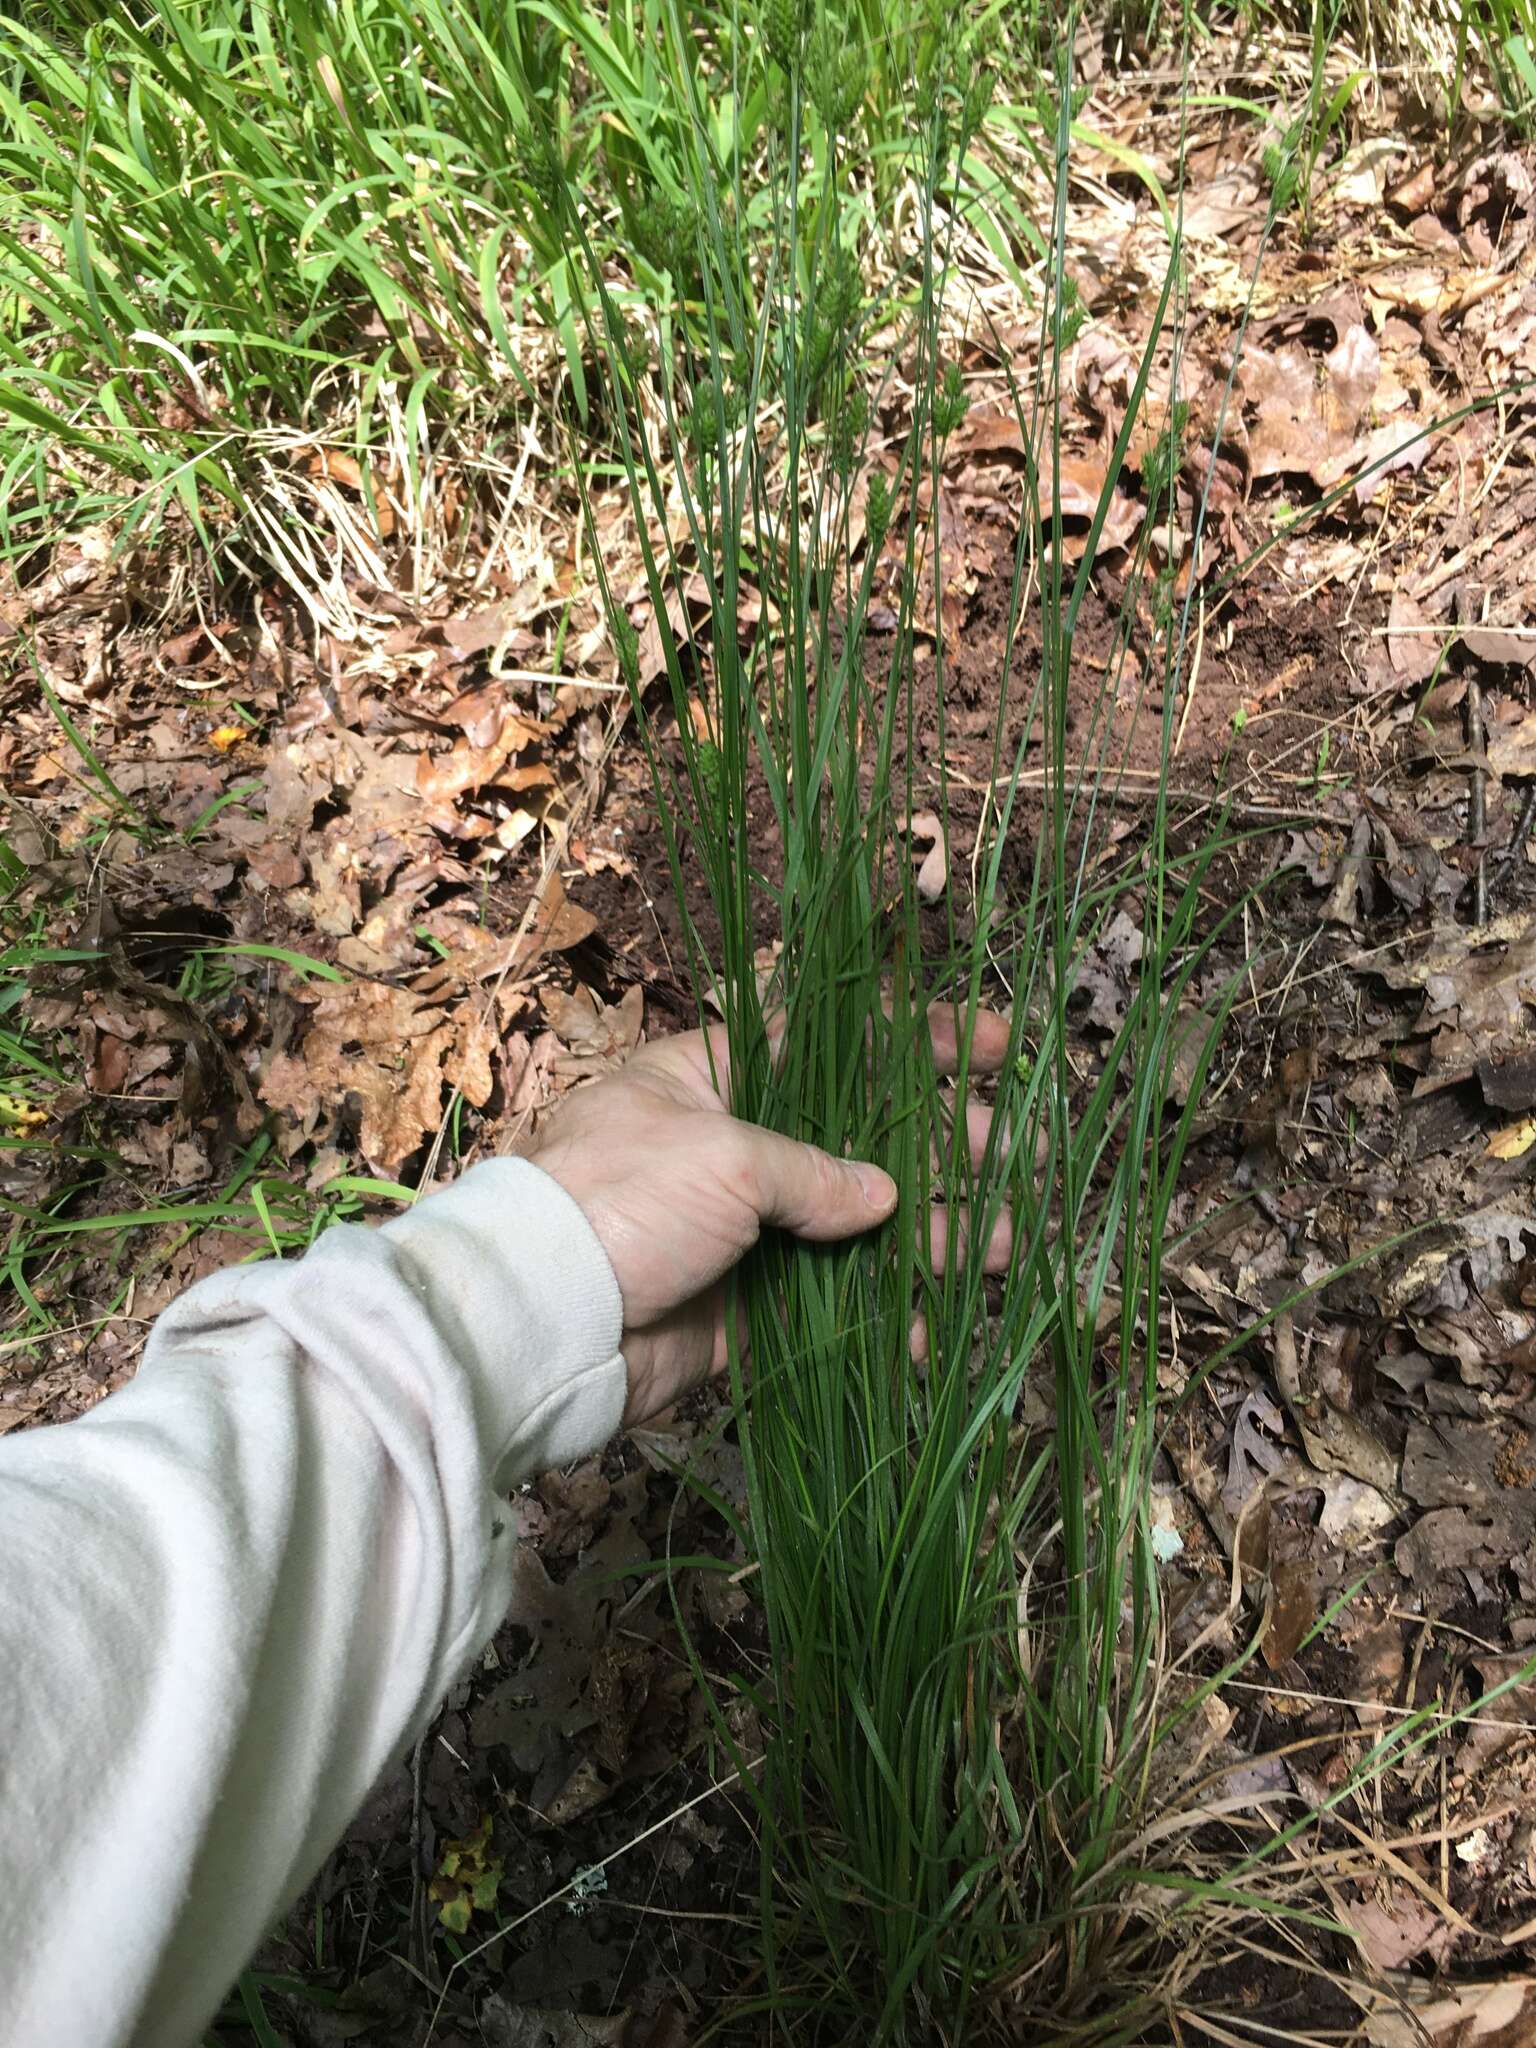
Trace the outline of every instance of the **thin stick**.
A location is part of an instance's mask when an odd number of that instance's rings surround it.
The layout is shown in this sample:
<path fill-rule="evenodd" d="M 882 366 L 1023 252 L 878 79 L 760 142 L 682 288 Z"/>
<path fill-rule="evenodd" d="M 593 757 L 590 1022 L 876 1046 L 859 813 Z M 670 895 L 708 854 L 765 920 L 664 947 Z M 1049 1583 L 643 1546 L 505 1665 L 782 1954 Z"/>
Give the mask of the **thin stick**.
<path fill-rule="evenodd" d="M 454 1975 L 491 1946 L 576 1891 L 579 1883 L 587 1884 L 596 1873 L 602 1871 L 712 1797 L 741 1781 L 743 1773 L 739 1769 L 713 1784 L 659 1819 L 609 1855 L 578 1872 L 572 1880 L 520 1915 L 496 1928 L 494 1932 L 452 1963 L 423 2038 L 422 2048 L 429 2048 Z M 761 1755 L 743 1768 L 748 1772 L 755 1771 L 764 1760 Z"/>

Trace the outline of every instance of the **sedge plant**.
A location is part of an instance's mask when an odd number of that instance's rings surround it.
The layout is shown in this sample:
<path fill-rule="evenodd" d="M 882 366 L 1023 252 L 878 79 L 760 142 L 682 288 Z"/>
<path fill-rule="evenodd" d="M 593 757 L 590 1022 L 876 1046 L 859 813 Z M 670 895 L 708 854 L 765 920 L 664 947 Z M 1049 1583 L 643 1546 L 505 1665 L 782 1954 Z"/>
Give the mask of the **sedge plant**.
<path fill-rule="evenodd" d="M 725 161 L 692 193 L 691 291 L 668 304 L 692 370 L 684 407 L 593 246 L 574 190 L 564 199 L 642 545 L 645 594 L 658 622 L 691 563 L 707 594 L 709 627 L 692 641 L 664 626 L 661 702 L 641 687 L 628 594 L 604 585 L 614 636 L 650 759 L 702 1019 L 723 1016 L 719 1079 L 737 1113 L 831 1150 L 879 1160 L 903 1192 L 889 1228 L 849 1247 L 765 1240 L 741 1283 L 743 1343 L 732 1374 L 769 1660 L 744 1686 L 767 1733 L 763 1759 L 734 1751 L 763 1835 L 761 2007 L 789 2037 L 909 2042 L 1017 2035 L 1020 2011 L 1123 2040 L 1138 2008 L 1124 1915 L 1111 1910 L 1148 1781 L 1161 1618 L 1149 1513 L 1169 1208 L 1223 1006 L 1192 1003 L 1206 948 L 1195 915 L 1220 833 L 1176 850 L 1165 778 L 1186 621 L 1165 587 L 1157 606 L 1164 767 L 1133 856 L 1110 853 L 1125 717 L 1137 709 L 1125 659 L 1136 599 L 1151 588 L 1144 540 L 1117 617 L 1111 667 L 1086 684 L 1073 654 L 1098 547 L 1179 277 L 1178 250 L 1087 537 L 1071 555 L 1061 512 L 1061 363 L 1081 315 L 1065 269 L 1071 74 L 1058 73 L 1048 285 L 1032 381 L 1014 392 L 1029 469 L 987 783 L 971 836 L 969 887 L 944 762 L 949 719 L 939 507 L 947 448 L 969 405 L 963 369 L 945 345 L 950 218 L 938 195 L 985 112 L 983 72 L 958 23 L 940 60 L 913 84 L 909 175 L 922 198 L 910 263 L 877 317 L 900 336 L 888 359 L 872 360 L 859 256 L 837 206 L 802 207 L 804 66 L 790 67 L 770 226 L 741 292 Z M 1085 1068 L 1071 1015 L 1074 992 L 1103 925 L 1125 903 L 1137 905 L 1144 955 L 1113 1045 Z M 938 902 L 920 886 L 911 822 L 935 810 L 953 866 Z M 986 1065 L 994 1116 L 978 1137 L 963 1103 Z M 1171 518 L 1180 420 L 1169 416 L 1160 508 Z M 1013 1246 L 1000 1289 L 971 1250 L 1003 1239 Z M 681 79 L 682 114 L 707 136 L 707 113 Z M 822 190 L 840 190 L 836 128 Z M 1005 1006 L 1006 1046 L 982 1011 Z M 1194 1067 L 1176 1106 L 1175 1061 Z"/>

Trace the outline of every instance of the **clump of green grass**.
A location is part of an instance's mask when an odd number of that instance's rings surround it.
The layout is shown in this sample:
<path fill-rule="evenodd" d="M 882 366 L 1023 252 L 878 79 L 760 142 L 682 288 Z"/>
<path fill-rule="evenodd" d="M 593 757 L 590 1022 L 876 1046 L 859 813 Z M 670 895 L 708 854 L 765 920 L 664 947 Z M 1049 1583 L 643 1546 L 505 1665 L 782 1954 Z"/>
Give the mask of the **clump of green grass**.
<path fill-rule="evenodd" d="M 1186 1002 L 1206 951 L 1195 916 L 1215 841 L 1175 857 L 1164 778 L 1134 859 L 1108 863 L 1102 833 L 1115 794 L 1114 673 L 1086 692 L 1072 655 L 1097 543 L 1151 370 L 1149 343 L 1080 566 L 1069 571 L 1059 508 L 1021 532 L 1004 647 L 1018 649 L 1031 591 L 1038 655 L 1024 672 L 1007 656 L 969 902 L 958 877 L 933 908 L 919 892 L 905 821 L 931 807 L 955 844 L 947 783 L 922 762 L 918 732 L 933 717 L 944 758 L 946 645 L 918 656 L 923 606 L 943 616 L 934 514 L 948 437 L 965 417 L 965 383 L 939 344 L 948 244 L 936 195 L 979 115 L 958 26 L 932 92 L 915 92 L 907 172 L 922 201 L 921 248 L 882 309 L 913 387 L 910 419 L 890 443 L 873 438 L 886 390 L 844 308 L 853 244 L 837 207 L 802 208 L 801 75 L 794 68 L 760 294 L 741 298 L 726 210 L 711 187 L 696 193 L 695 304 L 678 312 L 696 371 L 687 414 L 664 407 L 670 468 L 647 439 L 623 314 L 590 250 L 587 286 L 640 529 L 666 536 L 667 485 L 676 484 L 711 607 L 707 647 L 666 642 L 669 717 L 636 691 L 700 1001 L 726 1017 L 733 1107 L 776 1130 L 881 1161 L 904 1191 L 898 1218 L 875 1239 L 843 1248 L 765 1242 L 741 1288 L 747 1340 L 733 1375 L 771 1664 L 753 1698 L 771 1735 L 756 1791 L 763 1841 L 764 2009 L 794 2039 L 950 2040 L 1080 2011 L 1090 2038 L 1121 2039 L 1152 1937 L 1123 1943 L 1124 1848 L 1140 1821 L 1154 1745 L 1161 1605 L 1149 1517 L 1168 1214 L 1194 1110 L 1171 1106 L 1173 1060 L 1194 1058 L 1193 1105 L 1223 1011 L 1219 1000 L 1191 1046 Z M 1060 507 L 1060 366 L 1075 313 L 1063 262 L 1072 87 L 1064 69 L 1056 98 L 1050 276 L 1033 387 L 1015 394 L 1025 448 L 1039 451 L 1025 503 Z M 1125 901 L 1138 904 L 1145 950 L 1124 1021 L 1101 1063 L 1081 1074 L 1068 1005 L 1095 935 Z M 1157 655 L 1166 759 L 1188 616 L 1167 605 Z M 902 556 L 895 627 L 877 639 L 869 616 L 882 539 Z M 655 616 L 687 566 L 664 538 L 645 546 Z M 995 1070 L 995 1115 L 978 1137 L 959 1107 L 970 1080 Z M 1046 765 L 1043 816 L 1025 823 L 1020 776 L 1032 746 Z M 689 916 L 697 876 L 722 935 L 709 954 Z M 1012 1236 L 1004 1285 L 991 1292 L 977 1248 Z M 1004 882 L 1010 845 L 1033 839 L 1023 885 Z M 1118 643 L 1122 657 L 1146 553 L 1136 558 Z M 1029 1387 L 1051 1413 L 1038 1431 L 1020 1424 Z M 635 684 L 630 623 L 615 611 L 615 636 Z M 835 138 L 820 194 L 837 194 L 842 167 Z M 1022 740 L 1008 742 L 1010 699 L 1027 706 Z M 1009 1005 L 1001 1037 L 983 1014 L 988 999 Z M 1160 485 L 1172 510 L 1177 434 Z M 747 829 L 755 804 L 773 819 L 765 839 Z M 772 943 L 782 948 L 766 989 L 758 969 Z M 933 1234 L 941 1189 L 951 1226 Z"/>

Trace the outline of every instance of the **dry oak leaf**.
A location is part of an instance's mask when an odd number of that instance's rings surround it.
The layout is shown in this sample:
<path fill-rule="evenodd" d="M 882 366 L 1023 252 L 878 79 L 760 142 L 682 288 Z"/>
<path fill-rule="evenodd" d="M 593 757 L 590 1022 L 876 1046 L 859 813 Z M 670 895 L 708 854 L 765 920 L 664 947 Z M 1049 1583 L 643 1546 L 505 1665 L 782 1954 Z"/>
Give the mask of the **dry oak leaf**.
<path fill-rule="evenodd" d="M 1284 473 L 1308 475 L 1323 489 L 1340 481 L 1353 465 L 1356 435 L 1373 399 L 1380 373 L 1380 349 L 1361 323 L 1345 327 L 1334 349 L 1318 364 L 1303 347 L 1290 342 L 1271 352 L 1251 344 L 1240 360 L 1237 379 L 1247 421 L 1246 448 L 1249 473 L 1254 480 Z"/>
<path fill-rule="evenodd" d="M 1373 1972 L 1397 1969 L 1424 1953 L 1437 1962 L 1443 1961 L 1453 1943 L 1455 1931 L 1444 1915 L 1402 1883 L 1387 1883 L 1383 1897 L 1343 1901 L 1341 1911 Z"/>
<path fill-rule="evenodd" d="M 1512 1038 L 1525 1039 L 1525 1009 L 1536 1006 L 1536 917 L 1526 908 L 1498 915 L 1482 927 L 1441 926 L 1411 943 L 1399 958 L 1382 960 L 1368 950 L 1351 956 L 1350 964 L 1400 990 L 1422 989 L 1424 1006 L 1414 1029 L 1428 1032 L 1454 1026 L 1474 1040 L 1478 1057 L 1491 1057 L 1496 1047 Z"/>
<path fill-rule="evenodd" d="M 569 1051 L 555 1061 L 555 1071 L 579 1075 L 597 1072 L 619 1065 L 638 1045 L 643 1027 L 643 988 L 634 982 L 617 1005 L 604 1004 L 582 983 L 569 993 L 551 987 L 542 991 L 541 1002 L 547 1022 Z"/>
<path fill-rule="evenodd" d="M 570 901 L 558 871 L 552 871 L 539 897 L 526 935 L 518 942 L 517 963 L 526 969 L 541 953 L 566 951 L 576 946 L 596 931 L 598 921 L 594 915 Z"/>
<path fill-rule="evenodd" d="M 504 713 L 495 737 L 486 745 L 476 745 L 467 735 L 458 739 L 447 754 L 417 756 L 415 783 L 422 800 L 435 811 L 448 810 L 460 796 L 475 794 L 488 784 L 511 790 L 553 785 L 556 777 L 544 763 L 508 767 L 513 755 L 529 745 L 538 730 L 514 712 Z"/>
<path fill-rule="evenodd" d="M 444 1071 L 447 1080 L 473 1108 L 483 1108 L 490 1097 L 494 1084 L 492 1057 L 497 1044 L 497 1033 L 490 1016 L 476 1012 L 474 1004 L 464 1004 L 456 1018 L 457 1038 L 445 1060 Z"/>
<path fill-rule="evenodd" d="M 557 728 L 555 722 L 532 718 L 508 705 L 505 686 L 497 681 L 459 693 L 440 713 L 442 722 L 460 729 L 473 747 L 487 747 L 499 739 L 510 740 L 518 749 L 552 736 Z"/>
<path fill-rule="evenodd" d="M 1063 525 L 1063 555 L 1070 560 L 1080 559 L 1088 545 L 1088 533 L 1106 487 L 1107 473 L 1104 462 L 1088 458 L 1062 457 L 1059 467 L 1059 499 Z M 1112 493 L 1097 544 L 1097 553 L 1125 548 L 1143 520 L 1144 508 L 1117 488 Z M 1048 529 L 1057 502 L 1051 471 L 1043 466 L 1040 484 L 1040 518 Z"/>
<path fill-rule="evenodd" d="M 445 1064 L 459 1035 L 440 1009 L 424 1003 L 409 991 L 375 982 L 358 982 L 322 993 L 298 1056 L 283 1054 L 272 1059 L 258 1093 L 265 1102 L 296 1117 L 307 1136 L 315 1129 L 318 1113 L 337 1112 L 353 1097 L 361 1108 L 360 1148 L 371 1167 L 386 1174 L 395 1173 L 437 1125 L 442 1103 Z"/>
<path fill-rule="evenodd" d="M 1439 664 L 1445 631 L 1405 588 L 1394 589 L 1389 612 L 1387 649 L 1393 672 L 1409 684 L 1427 680 Z"/>
<path fill-rule="evenodd" d="M 1509 719 L 1494 719 L 1487 732 L 1486 751 L 1489 769 L 1500 778 L 1536 778 L 1536 715 L 1524 713 Z M 1535 644 L 1527 652 L 1536 653 Z"/>
<path fill-rule="evenodd" d="M 441 637 L 453 660 L 462 662 L 478 655 L 528 642 L 536 646 L 522 621 L 538 607 L 523 608 L 521 618 L 516 607 L 500 603 L 462 617 L 446 620 L 439 629 Z"/>

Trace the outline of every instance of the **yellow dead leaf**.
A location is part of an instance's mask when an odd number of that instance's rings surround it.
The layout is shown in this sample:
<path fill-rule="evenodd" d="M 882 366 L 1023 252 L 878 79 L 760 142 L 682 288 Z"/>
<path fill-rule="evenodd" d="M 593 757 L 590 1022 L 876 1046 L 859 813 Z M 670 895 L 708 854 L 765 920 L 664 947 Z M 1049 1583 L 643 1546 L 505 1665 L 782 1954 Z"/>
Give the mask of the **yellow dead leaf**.
<path fill-rule="evenodd" d="M 1536 1118 L 1527 1117 L 1496 1132 L 1489 1142 L 1486 1157 L 1507 1162 L 1521 1157 L 1536 1141 Z"/>
<path fill-rule="evenodd" d="M 209 744 L 221 754 L 227 754 L 250 736 L 248 729 L 237 724 L 218 727 L 209 734 Z"/>
<path fill-rule="evenodd" d="M 0 1126 L 21 1130 L 30 1129 L 47 1122 L 47 1112 L 30 1103 L 20 1096 L 0 1093 Z"/>

